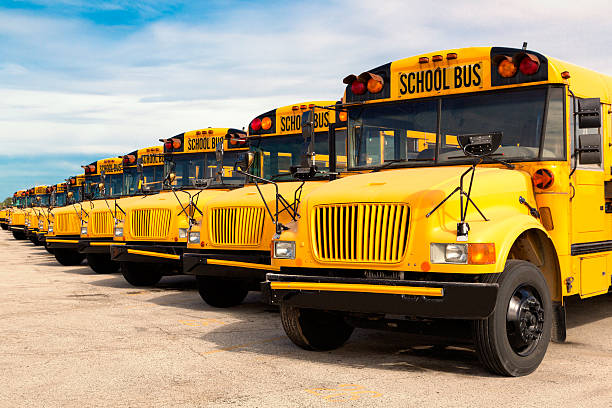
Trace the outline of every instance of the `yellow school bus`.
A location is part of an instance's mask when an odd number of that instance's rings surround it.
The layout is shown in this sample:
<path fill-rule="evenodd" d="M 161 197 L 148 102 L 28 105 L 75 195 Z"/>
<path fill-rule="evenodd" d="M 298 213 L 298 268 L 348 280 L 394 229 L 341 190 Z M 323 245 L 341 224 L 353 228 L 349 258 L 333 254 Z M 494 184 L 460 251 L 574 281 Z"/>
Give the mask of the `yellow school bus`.
<path fill-rule="evenodd" d="M 272 244 L 273 263 L 281 272 L 269 275 L 264 287 L 267 301 L 281 306 L 282 325 L 292 341 L 305 349 L 318 350 L 338 348 L 348 339 L 355 326 L 417 330 L 446 322 L 465 323 L 465 336 L 472 339 L 481 362 L 491 372 L 515 377 L 533 372 L 542 361 L 551 338 L 557 342 L 565 340 L 565 296 L 589 297 L 608 292 L 611 284 L 607 263 L 612 261 L 612 175 L 611 104 L 612 78 L 532 51 L 497 46 L 439 51 L 395 61 L 358 75 L 346 76 L 345 105 L 348 116 L 348 168 L 370 172 L 325 184 L 304 198 L 304 215 Z M 424 148 L 413 140 L 414 133 L 437 135 L 435 145 Z M 381 155 L 380 144 L 388 146 Z"/>
<path fill-rule="evenodd" d="M 171 138 L 161 140 L 164 144 L 164 163 L 163 190 L 158 194 L 131 201 L 122 206 L 126 214 L 124 220 L 119 222 L 115 228 L 114 239 L 117 245 L 111 246 L 111 259 L 121 264 L 121 271 L 126 281 L 135 286 L 155 285 L 164 275 L 182 273 L 180 256 L 186 247 L 189 228 L 201 218 L 199 207 L 212 198 L 232 188 L 242 185 L 244 176 L 233 173 L 231 166 L 224 166 L 222 175 L 215 156 L 217 146 L 223 145 L 227 151 L 227 161 L 232 163 L 247 150 L 242 141 L 230 146 L 228 139 L 236 140 L 243 139 L 247 135 L 241 130 L 229 128 L 206 128 L 182 133 Z"/>
<path fill-rule="evenodd" d="M 86 194 L 85 188 L 86 174 L 83 174 L 71 177 L 66 180 L 66 192 L 65 205 L 62 207 L 53 208 L 50 213 L 50 220 L 45 241 L 45 246 L 49 252 L 53 254 L 60 264 L 67 266 L 80 264 L 83 260 L 85 256 L 78 252 L 77 247 L 81 224 L 81 219 L 86 216 L 89 207 L 88 202 L 85 203 L 86 209 L 82 209 Z"/>
<path fill-rule="evenodd" d="M 129 205 L 130 200 L 141 199 L 138 195 L 153 193 L 161 187 L 163 171 L 163 146 L 154 146 L 134 151 L 112 160 L 114 171 L 106 171 L 104 185 L 105 199 L 95 201 L 86 222 L 82 225 L 78 248 L 79 252 L 86 255 L 89 266 L 97 273 L 113 273 L 119 269 L 119 263 L 111 260 L 109 249 L 113 243 L 114 229 L 117 224 L 123 221 L 125 214 L 124 206 Z M 117 169 L 121 163 L 121 172 Z M 112 190 L 107 191 L 106 186 Z"/>
<path fill-rule="evenodd" d="M 4 230 L 8 230 L 8 215 L 10 211 L 10 207 L 3 207 L 0 211 L 0 227 Z"/>
<path fill-rule="evenodd" d="M 13 204 L 8 213 L 7 222 L 7 228 L 11 231 L 14 238 L 18 240 L 27 239 L 24 232 L 25 224 L 25 214 L 24 210 L 27 206 L 27 190 L 19 190 L 13 194 Z"/>
<path fill-rule="evenodd" d="M 198 290 L 203 300 L 211 306 L 228 307 L 240 304 L 250 290 L 259 290 L 260 283 L 264 281 L 266 272 L 270 269 L 270 244 L 273 234 L 300 217 L 300 198 L 311 190 L 335 177 L 337 169 L 346 170 L 345 127 L 340 127 L 341 121 L 334 110 L 335 101 L 312 101 L 280 107 L 257 116 L 250 122 L 248 140 L 253 160 L 249 185 L 211 199 L 201 208 L 204 215 L 201 223 L 192 227 L 189 237 L 188 250 L 183 257 L 183 273 L 196 275 Z M 311 140 L 303 140 L 301 126 L 302 114 L 309 110 L 314 110 L 314 143 L 309 147 Z M 336 152 L 337 164 L 332 162 L 332 169 L 330 174 L 329 131 L 337 132 L 336 143 L 333 147 Z M 301 164 L 305 161 L 312 161 L 312 166 Z"/>
<path fill-rule="evenodd" d="M 27 238 L 35 245 L 43 245 L 43 241 L 40 240 L 40 223 L 43 223 L 43 229 L 50 202 L 51 190 L 50 186 L 36 186 L 29 191 L 33 198 L 29 208 L 26 210 L 26 214 L 24 231 Z"/>

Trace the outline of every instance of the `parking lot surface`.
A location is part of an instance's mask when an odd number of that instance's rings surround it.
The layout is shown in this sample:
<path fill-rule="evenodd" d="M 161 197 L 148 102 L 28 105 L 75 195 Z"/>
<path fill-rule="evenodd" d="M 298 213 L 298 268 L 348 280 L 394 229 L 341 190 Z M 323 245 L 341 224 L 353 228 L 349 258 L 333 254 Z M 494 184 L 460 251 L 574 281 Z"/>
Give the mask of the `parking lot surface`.
<path fill-rule="evenodd" d="M 133 288 L 119 275 L 97 275 L 86 266 L 63 267 L 41 247 L 35 247 L 27 241 L 15 241 L 9 233 L 1 231 L 0 240 L 0 407 L 51 407 L 115 406 L 122 407 L 213 407 L 234 406 L 257 407 L 328 407 L 347 406 L 424 407 L 506 406 L 543 407 L 559 406 L 612 407 L 612 295 L 581 301 L 572 300 L 568 305 L 568 343 L 552 344 L 540 368 L 533 374 L 520 378 L 504 378 L 491 375 L 480 366 L 473 350 L 463 346 L 431 347 L 440 341 L 405 334 L 358 329 L 343 348 L 329 352 L 308 352 L 294 346 L 284 334 L 277 309 L 259 303 L 259 294 L 252 292 L 241 306 L 229 309 L 216 309 L 205 305 L 198 295 L 193 277 L 165 277 L 156 288 Z"/>

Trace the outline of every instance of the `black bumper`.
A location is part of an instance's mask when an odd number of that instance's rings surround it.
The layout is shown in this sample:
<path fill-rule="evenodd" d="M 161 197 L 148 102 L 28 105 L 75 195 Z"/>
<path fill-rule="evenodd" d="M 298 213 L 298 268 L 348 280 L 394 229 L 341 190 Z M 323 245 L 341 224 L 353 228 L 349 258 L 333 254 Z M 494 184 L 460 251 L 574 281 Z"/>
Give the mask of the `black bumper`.
<path fill-rule="evenodd" d="M 272 271 L 277 271 L 280 269 L 271 266 L 269 253 L 243 253 L 236 251 L 239 253 L 185 253 L 183 256 L 183 273 L 191 275 L 242 279 L 259 282 L 265 281 L 266 274 Z"/>
<path fill-rule="evenodd" d="M 18 231 L 26 233 L 25 232 L 25 226 L 23 225 L 9 225 L 9 230 L 14 231 Z"/>
<path fill-rule="evenodd" d="M 262 283 L 262 295 L 265 302 L 277 305 L 281 303 L 297 307 L 374 314 L 382 314 L 434 318 L 461 319 L 480 319 L 488 317 L 494 311 L 498 288 L 496 284 L 423 281 L 389 280 L 272 274 L 268 273 L 266 282 Z"/>
<path fill-rule="evenodd" d="M 80 253 L 91 254 L 109 254 L 111 245 L 120 245 L 122 244 L 113 241 L 112 236 L 111 238 L 89 239 L 79 239 L 78 246 L 78 250 Z"/>
<path fill-rule="evenodd" d="M 123 262 L 148 263 L 156 262 L 175 265 L 179 270 L 181 267 L 181 256 L 186 247 L 180 246 L 142 245 L 113 245 L 109 247 L 112 261 Z"/>
<path fill-rule="evenodd" d="M 59 236 L 47 237 L 46 240 L 47 247 L 51 249 L 68 249 L 76 251 L 78 250 L 79 235 L 75 236 Z"/>

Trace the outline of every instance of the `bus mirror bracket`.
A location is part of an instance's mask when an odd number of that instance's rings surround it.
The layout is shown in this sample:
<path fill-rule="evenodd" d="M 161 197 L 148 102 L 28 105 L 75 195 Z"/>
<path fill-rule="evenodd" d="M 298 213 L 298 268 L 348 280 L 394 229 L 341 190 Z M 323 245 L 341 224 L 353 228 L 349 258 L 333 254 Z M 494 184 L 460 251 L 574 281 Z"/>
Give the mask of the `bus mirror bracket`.
<path fill-rule="evenodd" d="M 223 166 L 224 150 L 224 142 L 223 140 L 219 142 L 218 142 L 216 146 L 215 153 L 217 164 L 216 180 L 221 183 L 223 182 L 224 170 Z"/>
<path fill-rule="evenodd" d="M 461 148 L 466 156 L 476 158 L 473 163 L 460 177 L 459 185 L 428 213 L 426 215 L 426 219 L 430 216 L 457 192 L 459 193 L 460 209 L 460 220 L 457 224 L 457 241 L 467 241 L 470 228 L 468 223 L 465 220 L 470 202 L 485 221 L 490 221 L 486 217 L 470 197 L 476 168 L 486 158 L 490 158 L 503 164 L 510 168 L 514 167 L 510 164 L 499 160 L 493 159 L 493 155 L 501 145 L 502 136 L 502 132 L 489 132 L 480 134 L 470 134 L 458 135 L 457 139 Z M 464 186 L 464 178 L 470 174 L 470 180 L 466 192 Z"/>

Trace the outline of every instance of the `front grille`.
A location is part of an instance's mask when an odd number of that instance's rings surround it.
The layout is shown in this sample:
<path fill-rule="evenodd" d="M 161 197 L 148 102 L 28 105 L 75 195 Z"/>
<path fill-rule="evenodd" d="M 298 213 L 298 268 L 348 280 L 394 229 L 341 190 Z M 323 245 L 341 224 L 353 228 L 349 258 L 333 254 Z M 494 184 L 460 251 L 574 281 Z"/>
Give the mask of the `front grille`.
<path fill-rule="evenodd" d="M 100 211 L 98 212 L 94 212 L 91 218 L 88 227 L 90 230 L 88 231 L 91 236 L 113 236 L 114 228 L 114 221 L 113 217 L 111 213 L 107 211 Z"/>
<path fill-rule="evenodd" d="M 21 213 L 12 213 L 11 216 L 11 225 L 24 225 L 25 223 L 25 214 Z"/>
<path fill-rule="evenodd" d="M 376 204 L 353 203 L 319 206 L 314 208 L 311 219 L 311 227 L 313 243 L 316 258 L 322 261 L 334 261 L 380 263 L 397 263 L 403 258 L 407 244 L 408 234 L 409 208 L 407 204 Z"/>
<path fill-rule="evenodd" d="M 54 226 L 56 235 L 80 235 L 80 221 L 77 214 L 73 213 L 63 213 L 56 216 L 56 225 Z"/>
<path fill-rule="evenodd" d="M 214 208 L 210 213 L 210 230 L 212 243 L 216 245 L 251 246 L 255 246 L 260 244 L 263 230 L 264 216 L 264 209 L 260 207 L 231 207 L 229 208 Z"/>
<path fill-rule="evenodd" d="M 130 212 L 130 226 L 132 236 L 137 239 L 163 239 L 167 237 L 170 229 L 171 211 L 168 209 L 137 209 Z"/>

